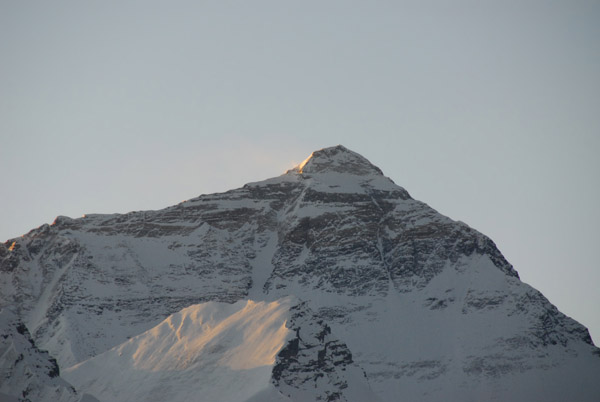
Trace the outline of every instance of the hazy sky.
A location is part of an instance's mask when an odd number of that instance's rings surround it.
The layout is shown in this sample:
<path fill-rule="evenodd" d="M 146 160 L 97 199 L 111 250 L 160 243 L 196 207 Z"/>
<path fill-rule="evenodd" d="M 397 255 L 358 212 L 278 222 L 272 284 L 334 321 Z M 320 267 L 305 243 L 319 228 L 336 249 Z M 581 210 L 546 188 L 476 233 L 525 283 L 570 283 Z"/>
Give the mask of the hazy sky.
<path fill-rule="evenodd" d="M 589 327 L 596 342 L 600 344 L 600 207 L 600 1 L 297 1 L 159 1 L 0 1 L 0 171 L 5 179 L 0 191 L 0 242 L 20 235 L 61 215 L 76 217 L 86 213 L 109 213 L 162 208 L 203 193 L 222 191 L 280 174 L 321 147 L 342 144 L 366 157 L 414 196 L 454 219 L 461 220 L 491 237 L 526 282 L 543 292 L 559 309 Z"/>

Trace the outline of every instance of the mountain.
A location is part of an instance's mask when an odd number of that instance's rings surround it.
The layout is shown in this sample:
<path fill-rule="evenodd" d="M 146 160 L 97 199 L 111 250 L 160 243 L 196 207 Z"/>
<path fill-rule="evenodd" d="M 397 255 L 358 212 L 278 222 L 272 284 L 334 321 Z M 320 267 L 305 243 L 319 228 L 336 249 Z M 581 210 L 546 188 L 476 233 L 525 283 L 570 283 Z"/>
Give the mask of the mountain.
<path fill-rule="evenodd" d="M 517 273 L 489 238 L 461 222 L 451 220 L 411 196 L 361 155 L 339 146 L 318 150 L 300 165 L 278 177 L 254 183 L 224 193 L 201 196 L 162 210 L 108 215 L 89 215 L 76 219 L 58 217 L 52 225 L 44 225 L 0 246 L 0 307 L 13 309 L 38 346 L 57 359 L 62 375 L 80 392 L 88 393 L 102 401 L 135 400 L 322 401 L 437 401 L 442 400 L 595 401 L 600 393 L 600 351 L 593 344 L 586 328 L 558 311 L 540 292 L 520 281 Z"/>

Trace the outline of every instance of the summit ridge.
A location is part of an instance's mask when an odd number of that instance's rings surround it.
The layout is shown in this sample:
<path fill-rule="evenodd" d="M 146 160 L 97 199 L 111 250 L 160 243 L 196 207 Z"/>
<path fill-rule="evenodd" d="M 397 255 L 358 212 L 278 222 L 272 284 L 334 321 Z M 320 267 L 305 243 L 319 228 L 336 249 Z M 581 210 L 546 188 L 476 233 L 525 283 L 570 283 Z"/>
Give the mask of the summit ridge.
<path fill-rule="evenodd" d="M 367 175 L 372 174 L 383 175 L 382 171 L 361 155 L 348 149 L 342 145 L 324 148 L 313 152 L 307 159 L 294 169 L 300 173 L 328 173 L 332 172 L 359 175 Z"/>

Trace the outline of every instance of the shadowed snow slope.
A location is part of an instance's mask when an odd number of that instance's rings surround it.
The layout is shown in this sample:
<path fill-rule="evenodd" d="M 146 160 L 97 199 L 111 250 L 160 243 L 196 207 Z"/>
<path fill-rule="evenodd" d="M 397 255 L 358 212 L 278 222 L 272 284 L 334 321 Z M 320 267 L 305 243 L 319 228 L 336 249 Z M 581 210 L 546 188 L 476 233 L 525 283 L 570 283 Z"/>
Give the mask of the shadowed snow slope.
<path fill-rule="evenodd" d="M 286 327 L 291 299 L 287 298 L 269 303 L 265 302 L 242 301 L 232 304 L 210 302 L 192 306 L 172 315 L 152 329 L 100 355 L 65 370 L 64 376 L 74 383 L 79 388 L 84 389 L 104 401 L 244 401 L 260 392 L 264 394 L 273 391 L 270 379 L 276 356 L 291 333 Z"/>

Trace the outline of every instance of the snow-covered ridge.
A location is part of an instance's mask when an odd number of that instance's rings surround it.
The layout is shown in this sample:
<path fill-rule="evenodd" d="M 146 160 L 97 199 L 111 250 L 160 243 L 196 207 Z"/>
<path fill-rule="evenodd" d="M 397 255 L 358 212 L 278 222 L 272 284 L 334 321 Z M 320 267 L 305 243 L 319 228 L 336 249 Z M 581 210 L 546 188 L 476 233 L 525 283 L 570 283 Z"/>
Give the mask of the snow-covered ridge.
<path fill-rule="evenodd" d="M 104 353 L 65 370 L 63 375 L 79 388 L 87 390 L 103 401 L 219 401 L 245 401 L 261 392 L 272 392 L 271 375 L 276 356 L 292 334 L 286 326 L 292 299 L 287 298 L 271 302 L 240 301 L 233 304 L 211 302 L 188 307 L 170 316 L 157 326 Z"/>

